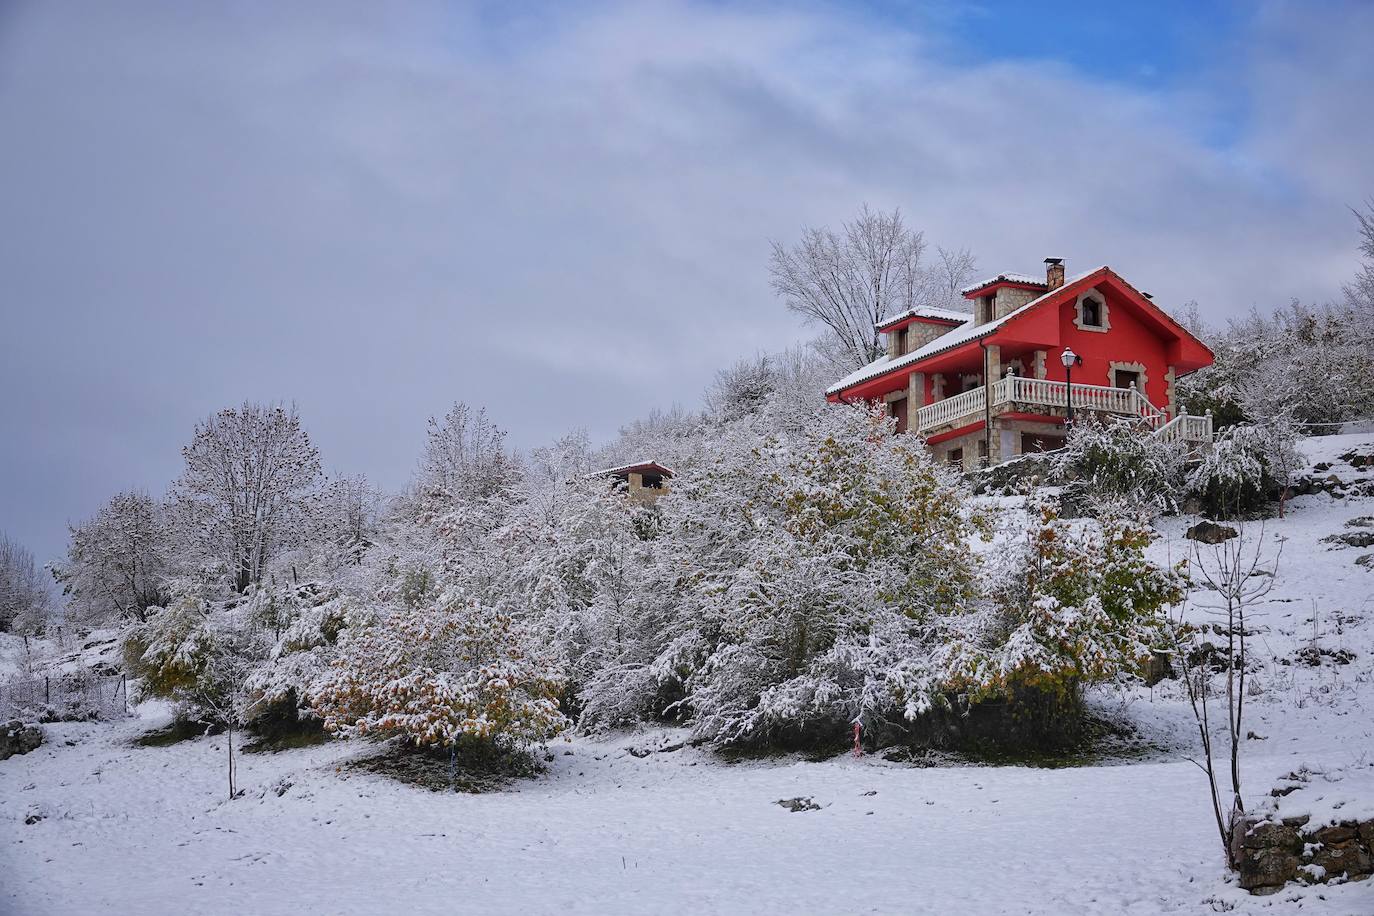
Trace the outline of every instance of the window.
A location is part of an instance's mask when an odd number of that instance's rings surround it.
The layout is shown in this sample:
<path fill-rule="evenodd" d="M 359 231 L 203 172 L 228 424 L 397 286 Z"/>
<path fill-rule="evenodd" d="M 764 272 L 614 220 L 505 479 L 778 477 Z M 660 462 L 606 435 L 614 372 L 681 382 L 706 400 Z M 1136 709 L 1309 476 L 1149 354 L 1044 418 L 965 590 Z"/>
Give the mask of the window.
<path fill-rule="evenodd" d="M 978 453 L 981 463 L 986 466 L 989 454 L 987 440 L 983 439 L 978 441 Z"/>
<path fill-rule="evenodd" d="M 1104 333 L 1110 329 L 1109 310 L 1106 302 L 1101 293 L 1095 290 L 1091 290 L 1080 295 L 1075 305 L 1074 325 L 1082 330 Z"/>
<path fill-rule="evenodd" d="M 962 467 L 963 463 L 963 448 L 951 449 L 947 454 L 947 460 L 949 464 L 956 466 Z"/>
<path fill-rule="evenodd" d="M 897 356 L 905 355 L 908 351 L 908 328 L 905 327 L 896 332 L 896 347 L 895 352 Z"/>
<path fill-rule="evenodd" d="M 1134 387 L 1138 389 L 1142 387 L 1140 383 L 1140 373 L 1135 371 L 1116 370 L 1114 383 L 1116 388 L 1130 388 Z"/>
<path fill-rule="evenodd" d="M 1095 300 L 1091 299 L 1085 299 L 1082 308 L 1082 321 L 1085 326 L 1096 327 L 1101 327 L 1102 323 L 1101 310 L 1101 304 Z"/>

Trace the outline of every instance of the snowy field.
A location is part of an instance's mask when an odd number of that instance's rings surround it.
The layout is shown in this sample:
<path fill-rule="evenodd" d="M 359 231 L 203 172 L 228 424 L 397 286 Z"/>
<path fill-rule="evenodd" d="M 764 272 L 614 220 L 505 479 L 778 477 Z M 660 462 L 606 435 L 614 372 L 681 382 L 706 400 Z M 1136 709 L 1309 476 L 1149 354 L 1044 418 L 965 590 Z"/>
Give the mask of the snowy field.
<path fill-rule="evenodd" d="M 0 911 L 9 914 L 156 913 L 897 913 L 1052 914 L 1249 912 L 1374 913 L 1374 882 L 1290 889 L 1269 897 L 1252 897 L 1227 880 L 1202 775 L 1186 758 L 1195 739 L 1187 706 L 1168 682 L 1153 691 L 1099 695 L 1094 701 L 1129 718 L 1165 750 L 1143 757 L 1061 769 L 966 766 L 917 767 L 872 756 L 809 763 L 798 758 L 732 763 L 680 744 L 683 735 L 667 731 L 555 743 L 546 774 L 486 795 L 438 794 L 339 766 L 371 748 L 349 742 L 240 758 L 241 799 L 225 801 L 222 735 L 164 747 L 132 747 L 131 738 L 166 721 L 167 708 L 146 703 L 139 717 L 112 724 L 47 725 L 49 741 L 35 752 L 0 762 Z M 1354 818 L 1374 810 L 1374 571 L 1353 563 L 1369 549 L 1334 548 L 1320 541 L 1356 517 L 1374 515 L 1374 502 L 1315 494 L 1290 502 L 1287 518 L 1265 523 L 1265 538 L 1284 540 L 1276 587 L 1256 619 L 1263 667 L 1248 715 L 1243 777 L 1252 806 L 1284 775 L 1301 767 L 1317 772 L 1324 804 Z M 1185 519 L 1164 522 L 1156 557 L 1183 557 Z M 1326 462 L 1368 435 L 1319 441 L 1310 457 Z M 809 796 L 819 809 L 792 812 L 775 802 Z M 1320 664 L 1304 664 L 1297 654 L 1314 645 Z M 1332 660 L 1340 649 L 1355 654 L 1345 665 Z"/>

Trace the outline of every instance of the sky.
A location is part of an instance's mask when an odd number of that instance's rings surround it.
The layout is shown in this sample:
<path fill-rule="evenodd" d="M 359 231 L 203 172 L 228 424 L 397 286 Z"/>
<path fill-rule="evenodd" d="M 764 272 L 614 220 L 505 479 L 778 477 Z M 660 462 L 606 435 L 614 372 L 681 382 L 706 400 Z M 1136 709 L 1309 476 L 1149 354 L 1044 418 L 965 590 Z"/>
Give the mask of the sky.
<path fill-rule="evenodd" d="M 654 407 L 694 406 L 719 367 L 814 337 L 768 288 L 769 241 L 793 242 L 807 226 L 839 226 L 863 205 L 900 211 L 933 244 L 973 250 L 984 273 L 1041 271 L 1045 256 L 1065 257 L 1069 273 L 1108 263 L 1167 307 L 1195 299 L 1214 323 L 1250 309 L 1337 298 L 1358 265 L 1353 207 L 1373 196 L 1374 3 L 764 3 L 686 2 L 502 4 L 39 3 L 0 0 L 0 496 L 0 528 L 46 563 L 63 553 L 67 529 L 123 488 L 164 493 L 197 420 L 243 400 L 295 402 L 331 473 L 364 473 L 389 490 L 406 484 L 423 444 L 426 419 L 459 400 L 484 407 L 522 449 L 583 427 L 599 442 Z"/>

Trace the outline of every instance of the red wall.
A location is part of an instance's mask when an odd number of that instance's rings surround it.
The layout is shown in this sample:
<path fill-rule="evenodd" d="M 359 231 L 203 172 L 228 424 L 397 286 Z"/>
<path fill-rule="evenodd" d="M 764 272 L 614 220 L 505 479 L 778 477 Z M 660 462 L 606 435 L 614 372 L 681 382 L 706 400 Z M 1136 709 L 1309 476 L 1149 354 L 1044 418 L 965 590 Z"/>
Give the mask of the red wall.
<path fill-rule="evenodd" d="M 1139 320 L 1120 296 L 1108 292 L 1105 297 L 1110 328 L 1106 333 L 1081 330 L 1074 323 L 1076 315 L 1076 298 L 1059 306 L 1062 344 L 1057 349 L 1047 353 L 1046 362 L 1047 378 L 1060 381 L 1065 380 L 1065 369 L 1059 357 L 1066 345 L 1083 358 L 1083 364 L 1074 368 L 1072 374 L 1074 383 L 1110 385 L 1109 362 L 1138 362 L 1146 367 L 1146 384 L 1144 393 L 1151 402 L 1162 409 L 1167 405 L 1167 369 L 1166 344 Z"/>

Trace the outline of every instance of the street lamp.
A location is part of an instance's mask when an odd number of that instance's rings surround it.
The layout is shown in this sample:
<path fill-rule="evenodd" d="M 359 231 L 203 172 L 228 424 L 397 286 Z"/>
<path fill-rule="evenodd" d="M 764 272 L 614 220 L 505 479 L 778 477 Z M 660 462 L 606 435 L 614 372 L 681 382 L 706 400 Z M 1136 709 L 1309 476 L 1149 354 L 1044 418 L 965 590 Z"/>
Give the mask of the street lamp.
<path fill-rule="evenodd" d="M 1061 355 L 1061 361 L 1066 371 L 1066 426 L 1071 426 L 1074 418 L 1072 399 L 1072 384 L 1071 371 L 1074 366 L 1082 364 L 1082 358 L 1073 352 L 1071 348 L 1065 347 Z"/>

